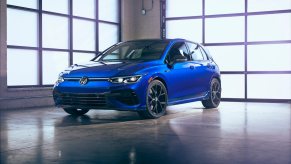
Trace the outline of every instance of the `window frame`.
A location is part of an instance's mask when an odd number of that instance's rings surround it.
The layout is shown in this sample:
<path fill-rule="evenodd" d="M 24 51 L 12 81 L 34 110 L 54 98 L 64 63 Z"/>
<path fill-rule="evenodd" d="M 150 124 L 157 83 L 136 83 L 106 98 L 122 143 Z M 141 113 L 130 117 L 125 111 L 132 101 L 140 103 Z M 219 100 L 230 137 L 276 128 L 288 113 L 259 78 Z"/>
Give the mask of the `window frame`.
<path fill-rule="evenodd" d="M 206 53 L 202 47 L 202 46 L 197 43 L 189 41 L 186 41 L 186 45 L 187 45 L 190 57 L 191 57 L 191 61 L 208 61 L 209 59 L 208 55 Z M 191 51 L 190 50 L 189 44 L 196 44 L 198 48 L 198 50 L 199 50 L 201 55 L 202 55 L 203 60 L 194 60 L 191 53 L 191 55 L 190 55 Z"/>
<path fill-rule="evenodd" d="M 73 53 L 94 53 L 96 57 L 100 54 L 99 45 L 99 23 L 102 23 L 116 25 L 118 29 L 118 34 L 117 39 L 120 43 L 121 39 L 121 0 L 117 0 L 118 10 L 117 12 L 118 16 L 118 22 L 113 22 L 109 21 L 101 20 L 99 18 L 98 8 L 99 0 L 95 0 L 95 18 L 89 18 L 77 16 L 73 16 L 73 0 L 68 0 L 68 10 L 69 10 L 67 14 L 43 10 L 42 7 L 42 0 L 37 0 L 38 5 L 37 9 L 7 4 L 9 3 L 7 1 L 6 9 L 15 9 L 23 11 L 28 11 L 33 12 L 37 14 L 37 25 L 38 33 L 37 42 L 38 42 L 36 47 L 32 47 L 15 45 L 7 45 L 7 49 L 18 49 L 37 50 L 38 60 L 37 70 L 38 74 L 38 85 L 27 85 L 7 86 L 7 88 L 16 88 L 47 87 L 51 87 L 55 84 L 45 85 L 43 83 L 43 74 L 42 51 L 60 51 L 69 53 L 69 57 L 68 61 L 69 65 L 73 65 Z M 57 48 L 44 48 L 43 45 L 43 30 L 42 32 L 43 26 L 43 13 L 48 15 L 64 17 L 69 19 L 69 25 L 68 30 L 69 34 L 68 38 L 69 46 L 67 49 Z M 73 19 L 84 20 L 94 22 L 95 26 L 95 50 L 77 50 L 73 48 Z"/>
<path fill-rule="evenodd" d="M 170 52 L 175 45 L 179 43 L 183 43 L 185 46 L 188 52 L 187 56 L 188 54 L 189 56 L 189 50 L 188 46 L 185 41 L 179 41 L 177 42 L 176 42 L 172 45 L 171 46 L 169 49 L 169 51 L 168 51 L 166 56 L 164 60 L 164 63 L 170 63 L 170 61 L 168 61 L 168 60 L 170 53 Z M 192 61 L 192 57 L 190 55 L 190 61 L 187 57 L 187 61 L 184 62 L 187 62 Z M 182 63 L 184 63 L 183 61 Z"/>
<path fill-rule="evenodd" d="M 244 0 L 244 11 L 242 12 L 221 14 L 214 14 L 210 15 L 206 14 L 206 0 L 202 0 L 202 14 L 197 16 L 197 15 L 178 17 L 167 17 L 166 13 L 166 9 L 167 1 L 165 0 L 161 0 L 161 19 L 160 17 L 161 23 L 161 31 L 160 36 L 162 39 L 166 39 L 167 30 L 166 25 L 167 21 L 182 20 L 201 20 L 202 22 L 201 29 L 202 27 L 202 39 L 201 46 L 204 51 L 210 60 L 214 62 L 213 58 L 212 58 L 211 54 L 204 49 L 203 46 L 224 46 L 239 45 L 244 46 L 244 71 L 222 71 L 221 74 L 230 75 L 244 75 L 244 98 L 224 98 L 221 100 L 227 101 L 231 101 L 264 102 L 285 102 L 290 103 L 291 99 L 262 99 L 256 98 L 256 99 L 248 97 L 248 76 L 255 74 L 260 75 L 267 74 L 272 75 L 282 74 L 286 74 L 291 75 L 291 70 L 277 71 L 248 71 L 248 46 L 253 45 L 258 45 L 281 44 L 291 44 L 291 39 L 287 40 L 277 40 L 253 41 L 249 41 L 248 36 L 248 19 L 250 16 L 261 15 L 276 14 L 291 13 L 291 9 L 277 9 L 265 11 L 248 11 L 248 0 Z M 239 16 L 244 17 L 244 40 L 241 42 L 231 42 L 207 43 L 205 40 L 205 32 L 206 34 L 205 25 L 205 20 L 212 18 L 220 18 L 235 17 Z M 196 39 L 200 41 L 200 38 Z"/>

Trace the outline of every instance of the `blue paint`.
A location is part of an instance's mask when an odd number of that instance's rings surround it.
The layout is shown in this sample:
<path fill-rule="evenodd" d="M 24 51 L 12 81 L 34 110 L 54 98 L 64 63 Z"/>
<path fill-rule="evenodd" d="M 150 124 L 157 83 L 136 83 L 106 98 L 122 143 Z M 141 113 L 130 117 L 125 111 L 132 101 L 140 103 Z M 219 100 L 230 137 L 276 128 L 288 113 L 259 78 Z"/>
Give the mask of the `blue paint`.
<path fill-rule="evenodd" d="M 183 55 L 191 57 L 187 61 L 177 62 L 173 64 L 166 60 L 168 55 L 173 45 L 189 42 L 183 39 L 157 40 L 141 40 L 118 43 L 106 50 L 97 57 L 88 62 L 74 65 L 63 71 L 60 75 L 61 80 L 64 79 L 64 81 L 60 81 L 55 84 L 53 93 L 56 106 L 63 107 L 69 107 L 93 109 L 135 110 L 146 110 L 146 96 L 148 84 L 154 79 L 158 79 L 163 82 L 167 89 L 168 95 L 168 105 L 178 104 L 204 100 L 208 98 L 210 89 L 211 79 L 216 78 L 220 80 L 220 72 L 218 67 L 206 49 L 205 51 L 208 57 L 207 60 L 192 60 L 189 48 L 187 45 L 187 54 Z M 116 55 L 113 50 L 126 45 L 143 45 L 143 43 L 149 44 L 147 47 L 143 47 L 141 56 L 136 58 L 123 58 L 106 60 L 106 58 L 114 58 L 106 55 L 111 54 Z M 140 75 L 140 79 L 136 82 L 120 83 L 113 83 L 110 79 L 117 77 L 130 77 Z M 99 105 L 90 104 L 91 100 L 94 101 L 95 95 L 100 95 L 104 96 L 106 104 Z M 146 50 L 155 51 L 153 47 L 158 44 L 164 45 L 163 50 L 159 53 L 153 55 L 154 52 L 146 54 L 142 57 Z M 82 77 L 88 78 L 88 82 L 84 84 L 79 83 Z M 65 104 L 61 95 L 66 96 L 65 98 L 69 103 Z M 203 51 L 205 48 L 195 42 Z M 134 54 L 140 52 L 137 50 L 130 53 Z M 121 49 L 117 52 L 121 54 Z M 73 93 L 73 96 L 67 96 Z M 131 54 L 127 52 L 124 54 Z"/>

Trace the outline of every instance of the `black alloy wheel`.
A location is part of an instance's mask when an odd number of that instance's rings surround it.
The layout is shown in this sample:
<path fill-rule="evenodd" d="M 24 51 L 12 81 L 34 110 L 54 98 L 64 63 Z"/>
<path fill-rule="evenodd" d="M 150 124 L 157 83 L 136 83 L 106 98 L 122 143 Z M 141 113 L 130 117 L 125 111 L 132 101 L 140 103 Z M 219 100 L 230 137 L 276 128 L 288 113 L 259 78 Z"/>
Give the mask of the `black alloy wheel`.
<path fill-rule="evenodd" d="M 149 85 L 147 90 L 146 105 L 147 106 L 145 111 L 140 111 L 138 112 L 139 114 L 142 118 L 149 119 L 158 118 L 166 114 L 166 110 L 168 98 L 167 92 L 166 88 L 162 82 L 158 80 L 153 80 Z"/>
<path fill-rule="evenodd" d="M 218 79 L 214 78 L 211 82 L 210 90 L 210 94 L 208 99 L 207 100 L 203 100 L 202 103 L 205 108 L 214 108 L 218 107 L 219 103 L 220 105 L 221 97 L 221 85 Z"/>

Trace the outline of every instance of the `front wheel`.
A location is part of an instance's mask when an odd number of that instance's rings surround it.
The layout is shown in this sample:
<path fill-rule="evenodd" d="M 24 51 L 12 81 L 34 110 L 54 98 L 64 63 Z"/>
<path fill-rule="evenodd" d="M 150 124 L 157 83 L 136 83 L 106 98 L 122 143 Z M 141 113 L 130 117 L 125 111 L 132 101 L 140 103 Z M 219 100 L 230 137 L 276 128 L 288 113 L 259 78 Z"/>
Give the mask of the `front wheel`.
<path fill-rule="evenodd" d="M 221 95 L 221 85 L 218 79 L 214 78 L 211 82 L 210 88 L 209 97 L 207 100 L 203 100 L 202 103 L 205 108 L 214 108 L 218 107 L 219 103 L 220 105 Z"/>
<path fill-rule="evenodd" d="M 162 82 L 158 80 L 153 80 L 149 85 L 147 90 L 146 99 L 146 110 L 144 111 L 139 111 L 138 114 L 143 118 L 147 119 L 151 119 L 158 118 L 166 114 L 166 110 L 168 98 L 167 92 L 166 88 Z"/>
<path fill-rule="evenodd" d="M 64 108 L 64 111 L 69 114 L 76 116 L 78 116 L 86 114 L 89 110 L 90 109 L 83 109 L 69 108 Z"/>

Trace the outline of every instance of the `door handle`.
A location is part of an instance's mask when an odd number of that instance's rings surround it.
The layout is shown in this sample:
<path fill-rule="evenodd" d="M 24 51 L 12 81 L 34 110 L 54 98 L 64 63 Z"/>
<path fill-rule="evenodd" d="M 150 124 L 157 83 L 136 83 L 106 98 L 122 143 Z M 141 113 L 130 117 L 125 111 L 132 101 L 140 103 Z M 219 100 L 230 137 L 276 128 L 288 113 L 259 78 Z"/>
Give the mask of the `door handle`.
<path fill-rule="evenodd" d="M 191 65 L 190 68 L 191 69 L 195 69 L 195 66 Z"/>

